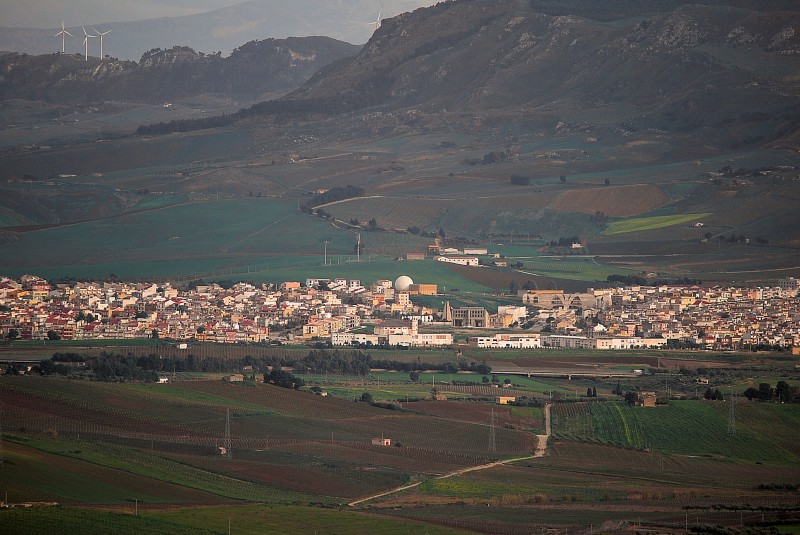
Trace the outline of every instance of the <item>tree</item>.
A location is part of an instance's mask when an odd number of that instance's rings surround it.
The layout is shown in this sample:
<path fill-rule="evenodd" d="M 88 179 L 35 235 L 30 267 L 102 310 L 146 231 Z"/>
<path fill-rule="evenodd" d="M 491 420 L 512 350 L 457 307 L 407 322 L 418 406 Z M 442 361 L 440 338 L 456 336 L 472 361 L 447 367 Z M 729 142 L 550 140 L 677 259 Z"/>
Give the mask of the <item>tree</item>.
<path fill-rule="evenodd" d="M 10 340 L 14 340 L 19 338 L 20 337 L 20 333 L 18 329 L 13 328 L 8 331 L 6 338 Z"/>
<path fill-rule="evenodd" d="M 792 389 L 789 384 L 785 381 L 782 380 L 777 382 L 775 389 L 775 396 L 779 401 L 784 403 L 793 401 Z"/>
<path fill-rule="evenodd" d="M 519 285 L 516 280 L 517 279 L 513 279 L 510 284 L 509 289 L 509 293 L 512 295 L 516 295 L 519 291 Z"/>
<path fill-rule="evenodd" d="M 774 395 L 774 390 L 772 386 L 768 383 L 759 383 L 758 396 L 761 401 L 771 401 Z"/>
<path fill-rule="evenodd" d="M 370 230 L 376 230 L 378 225 L 377 226 L 377 222 L 375 218 L 371 218 L 368 222 L 368 226 Z"/>
<path fill-rule="evenodd" d="M 597 398 L 597 394 L 596 387 L 592 387 L 592 396 L 590 397 Z"/>
<path fill-rule="evenodd" d="M 290 373 L 283 370 L 277 366 L 268 374 L 264 374 L 264 379 L 265 383 L 273 384 L 283 388 L 294 389 L 298 389 L 305 385 L 303 379 L 297 377 Z"/>
<path fill-rule="evenodd" d="M 528 279 L 523 285 L 522 288 L 525 290 L 537 290 L 538 288 L 537 284 L 532 280 Z"/>
<path fill-rule="evenodd" d="M 53 341 L 62 339 L 61 338 L 61 337 L 57 332 L 53 330 L 49 330 L 47 333 L 47 339 Z"/>
<path fill-rule="evenodd" d="M 446 236 L 446 234 L 443 228 L 441 227 L 439 227 L 438 232 L 439 237 L 443 240 Z"/>
<path fill-rule="evenodd" d="M 374 403 L 374 399 L 372 395 L 368 392 L 363 392 L 361 396 L 360 401 L 371 404 Z"/>
<path fill-rule="evenodd" d="M 610 179 L 606 178 L 604 181 L 604 185 L 607 186 L 611 185 L 610 184 Z"/>
<path fill-rule="evenodd" d="M 637 393 L 633 391 L 628 391 L 630 392 L 625 393 L 624 398 L 626 402 L 630 405 L 635 405 L 638 401 L 639 397 Z"/>
<path fill-rule="evenodd" d="M 587 390 L 586 396 L 588 397 L 592 397 L 592 391 L 591 387 L 588 387 Z"/>
<path fill-rule="evenodd" d="M 565 175 L 561 175 L 559 178 L 562 184 L 566 182 L 567 178 Z"/>
<path fill-rule="evenodd" d="M 419 381 L 420 377 L 420 373 L 416 371 L 411 371 L 409 375 L 410 376 L 410 380 L 415 383 Z"/>
<path fill-rule="evenodd" d="M 151 332 L 151 338 L 156 339 L 160 338 L 159 337 L 159 333 L 158 329 L 154 328 Z"/>

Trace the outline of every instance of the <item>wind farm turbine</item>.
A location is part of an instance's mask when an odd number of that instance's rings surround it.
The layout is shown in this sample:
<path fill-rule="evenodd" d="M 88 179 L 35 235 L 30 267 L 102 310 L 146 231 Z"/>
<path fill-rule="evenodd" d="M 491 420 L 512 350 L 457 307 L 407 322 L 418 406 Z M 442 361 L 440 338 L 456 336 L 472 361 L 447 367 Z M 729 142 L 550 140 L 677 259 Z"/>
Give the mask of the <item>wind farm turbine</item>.
<path fill-rule="evenodd" d="M 92 29 L 97 33 L 100 40 L 100 58 L 101 60 L 105 57 L 103 53 L 103 41 L 104 35 L 105 35 L 111 32 L 113 30 L 109 30 L 105 32 L 101 32 L 95 28 L 94 27 L 90 28 Z"/>
<path fill-rule="evenodd" d="M 375 22 L 370 24 L 372 24 L 375 26 L 375 30 L 373 31 L 377 31 L 380 28 L 381 24 L 381 12 L 379 9 L 379 13 Z"/>
<path fill-rule="evenodd" d="M 90 38 L 93 38 L 98 36 L 88 34 L 85 29 L 85 27 L 82 27 L 83 32 L 85 36 L 83 42 L 85 50 L 85 61 L 88 61 L 88 42 Z"/>
<path fill-rule="evenodd" d="M 64 21 L 62 18 L 62 22 L 61 31 L 54 35 L 57 37 L 60 36 L 62 41 L 62 48 L 61 53 L 64 54 L 65 52 L 65 38 L 67 35 L 71 37 L 74 37 L 67 31 L 66 30 L 64 25 Z"/>

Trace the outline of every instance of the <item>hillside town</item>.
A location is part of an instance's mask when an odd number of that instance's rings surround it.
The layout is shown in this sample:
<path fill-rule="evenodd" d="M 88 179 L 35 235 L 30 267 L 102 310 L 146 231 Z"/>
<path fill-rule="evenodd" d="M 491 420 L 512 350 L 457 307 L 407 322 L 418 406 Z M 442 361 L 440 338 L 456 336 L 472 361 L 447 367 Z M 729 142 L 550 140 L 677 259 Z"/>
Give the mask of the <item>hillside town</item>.
<path fill-rule="evenodd" d="M 787 278 L 770 287 L 706 287 L 683 285 L 641 286 L 595 289 L 572 294 L 559 290 L 521 290 L 510 298 L 519 304 L 501 305 L 492 311 L 476 306 L 454 306 L 439 293 L 436 284 L 415 284 L 408 276 L 363 285 L 360 280 L 308 278 L 304 283 L 291 281 L 280 284 L 194 284 L 182 289 L 169 284 L 137 283 L 119 281 L 54 283 L 28 274 L 18 280 L 0 278 L 0 337 L 9 340 L 171 339 L 182 345 L 191 342 L 236 343 L 290 343 L 321 342 L 335 346 L 448 346 L 459 343 L 492 348 L 533 348 L 615 350 L 655 348 L 692 348 L 726 350 L 773 349 L 800 350 L 800 279 Z M 444 303 L 439 310 L 414 301 L 432 302 Z"/>

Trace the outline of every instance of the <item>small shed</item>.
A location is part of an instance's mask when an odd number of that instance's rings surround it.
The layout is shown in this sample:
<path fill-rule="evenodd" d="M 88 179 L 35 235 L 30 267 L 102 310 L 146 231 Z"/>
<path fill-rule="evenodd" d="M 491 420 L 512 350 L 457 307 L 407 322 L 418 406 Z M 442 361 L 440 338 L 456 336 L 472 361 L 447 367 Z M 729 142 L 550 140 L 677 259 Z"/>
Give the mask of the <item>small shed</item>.
<path fill-rule="evenodd" d="M 228 382 L 243 382 L 244 380 L 244 375 L 242 374 L 233 374 L 225 377 Z"/>
<path fill-rule="evenodd" d="M 373 438 L 371 442 L 372 445 L 383 446 L 391 446 L 391 440 L 390 438 L 386 438 L 380 437 L 382 438 Z"/>

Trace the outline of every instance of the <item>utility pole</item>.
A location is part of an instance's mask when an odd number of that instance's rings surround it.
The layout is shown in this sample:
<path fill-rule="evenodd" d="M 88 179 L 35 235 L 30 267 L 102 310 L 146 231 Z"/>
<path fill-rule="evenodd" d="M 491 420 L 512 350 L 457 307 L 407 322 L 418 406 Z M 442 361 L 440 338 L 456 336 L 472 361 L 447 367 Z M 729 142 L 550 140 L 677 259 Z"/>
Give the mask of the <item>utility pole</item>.
<path fill-rule="evenodd" d="M 230 410 L 229 407 L 226 411 L 225 428 L 225 439 L 224 437 L 225 455 L 226 459 L 232 459 L 231 431 L 230 426 Z"/>
<path fill-rule="evenodd" d="M 496 441 L 495 420 L 495 416 L 494 409 L 492 406 L 491 413 L 491 418 L 490 431 L 488 451 L 492 453 L 496 451 Z"/>

